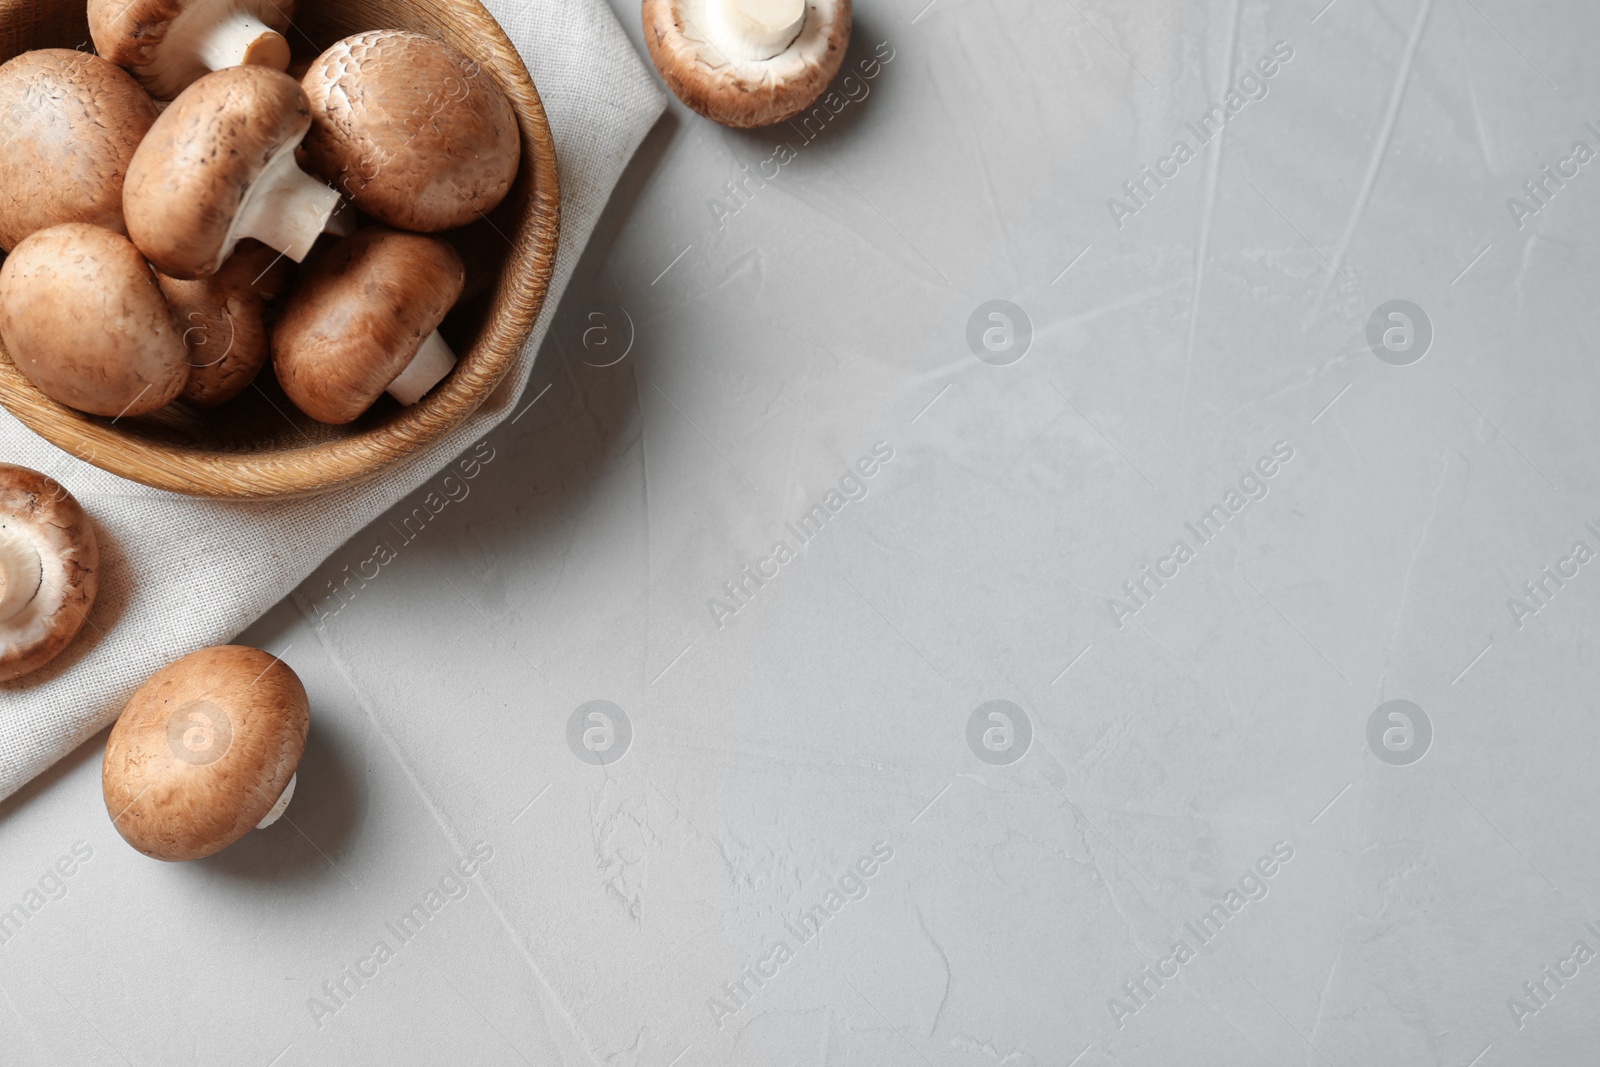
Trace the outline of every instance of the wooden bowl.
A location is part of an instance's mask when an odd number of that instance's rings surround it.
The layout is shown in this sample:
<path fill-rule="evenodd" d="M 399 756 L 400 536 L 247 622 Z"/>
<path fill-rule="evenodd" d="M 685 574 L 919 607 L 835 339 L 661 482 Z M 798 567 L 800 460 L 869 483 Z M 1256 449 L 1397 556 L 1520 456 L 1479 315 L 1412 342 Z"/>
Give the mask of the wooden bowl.
<path fill-rule="evenodd" d="M 454 373 L 415 407 L 403 408 L 386 398 L 352 426 L 326 427 L 300 414 L 281 392 L 268 369 L 244 396 L 223 408 L 205 412 L 179 403 L 146 418 L 114 420 L 80 414 L 49 399 L 24 378 L 0 345 L 0 402 L 23 423 L 59 447 L 107 471 L 156 488 L 200 497 L 246 499 L 313 494 L 372 478 L 458 427 L 490 396 L 514 364 L 543 305 L 556 256 L 559 228 L 559 191 L 555 147 L 540 98 L 523 61 L 498 23 L 476 0 L 301 0 L 291 39 L 297 58 L 311 58 L 344 36 L 371 29 L 409 29 L 441 38 L 477 61 L 508 96 L 518 115 L 524 145 L 520 177 L 505 202 L 486 219 L 455 235 L 472 271 L 488 282 L 455 309 L 440 330 L 461 358 Z M 0 63 L 26 50 L 51 47 L 90 49 L 85 0 L 0 0 Z"/>

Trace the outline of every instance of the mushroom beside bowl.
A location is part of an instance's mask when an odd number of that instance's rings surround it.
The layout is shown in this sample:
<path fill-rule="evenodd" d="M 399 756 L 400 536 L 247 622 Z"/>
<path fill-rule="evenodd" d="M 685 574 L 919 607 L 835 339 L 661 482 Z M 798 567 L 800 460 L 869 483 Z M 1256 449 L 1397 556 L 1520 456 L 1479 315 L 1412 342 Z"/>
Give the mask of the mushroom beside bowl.
<path fill-rule="evenodd" d="M 460 242 L 483 242 L 468 259 L 490 263 L 492 281 L 481 293 L 457 306 L 439 330 L 460 360 L 452 375 L 413 407 L 384 402 L 348 426 L 323 425 L 299 413 L 267 374 L 221 414 L 179 401 L 147 417 L 111 419 L 82 414 L 51 400 L 30 383 L 0 344 L 0 403 L 27 426 L 62 449 L 112 473 L 163 490 L 209 498 L 253 499 L 309 495 L 372 479 L 454 430 L 487 400 L 512 369 L 543 306 L 555 260 L 559 230 L 559 190 L 554 143 L 540 97 L 524 63 L 498 23 L 477 0 L 330 0 L 300 5 L 289 38 L 297 60 L 308 60 L 346 36 L 377 28 L 413 30 L 443 40 L 473 59 L 511 101 L 522 137 L 522 162 L 513 190 L 485 221 L 449 236 Z M 0 0 L 0 63 L 34 48 L 75 48 L 89 39 L 85 5 L 57 0 Z"/>

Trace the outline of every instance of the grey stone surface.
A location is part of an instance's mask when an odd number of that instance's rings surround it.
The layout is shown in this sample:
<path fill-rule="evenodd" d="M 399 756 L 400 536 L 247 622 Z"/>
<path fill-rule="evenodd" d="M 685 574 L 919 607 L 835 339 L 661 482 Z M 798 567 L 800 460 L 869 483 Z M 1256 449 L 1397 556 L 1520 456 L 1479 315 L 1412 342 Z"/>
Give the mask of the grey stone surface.
<path fill-rule="evenodd" d="M 0 808 L 0 905 L 48 897 L 0 947 L 0 1059 L 7 1063 L 817 1065 L 1580 1065 L 1600 1056 L 1600 851 L 1595 835 L 1600 497 L 1593 291 L 1600 262 L 1600 117 L 1594 5 L 1470 0 L 1311 3 L 895 0 L 862 5 L 837 110 L 812 128 L 735 134 L 675 108 L 647 143 L 585 260 L 517 421 L 347 547 L 247 637 L 301 670 L 315 701 L 312 742 L 287 819 L 209 862 L 164 867 L 126 849 L 101 810 L 95 745 Z M 1018 760 L 983 759 L 1024 735 L 987 702 L 1015 704 L 1030 739 Z M 608 700 L 631 727 L 587 717 Z M 634 5 L 614 5 L 641 47 Z"/>

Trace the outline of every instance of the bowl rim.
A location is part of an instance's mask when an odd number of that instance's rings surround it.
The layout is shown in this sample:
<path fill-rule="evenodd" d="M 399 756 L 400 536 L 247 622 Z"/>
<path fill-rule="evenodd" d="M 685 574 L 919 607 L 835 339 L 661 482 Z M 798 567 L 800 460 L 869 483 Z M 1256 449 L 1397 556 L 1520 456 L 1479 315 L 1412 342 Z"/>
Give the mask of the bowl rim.
<path fill-rule="evenodd" d="M 524 171 L 530 174 L 526 213 L 513 238 L 480 333 L 448 379 L 420 402 L 354 433 L 302 447 L 256 452 L 235 452 L 184 447 L 117 430 L 116 421 L 85 415 L 46 397 L 23 375 L 0 342 L 0 405 L 38 435 L 84 462 L 143 485 L 188 496 L 223 500 L 278 499 L 319 494 L 368 481 L 455 431 L 491 397 L 516 364 L 545 304 L 558 253 L 561 222 L 560 181 L 554 139 L 541 97 L 522 57 L 495 17 L 477 0 L 451 0 L 451 19 L 469 19 L 477 24 L 462 34 L 484 42 L 471 58 L 492 57 L 498 83 L 512 101 L 522 135 Z"/>

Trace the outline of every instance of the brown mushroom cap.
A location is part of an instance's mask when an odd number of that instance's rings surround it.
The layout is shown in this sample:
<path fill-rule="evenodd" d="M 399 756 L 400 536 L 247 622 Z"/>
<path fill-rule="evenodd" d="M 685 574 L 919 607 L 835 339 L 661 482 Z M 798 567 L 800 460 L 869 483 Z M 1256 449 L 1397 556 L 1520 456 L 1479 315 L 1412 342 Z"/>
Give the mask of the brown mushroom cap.
<path fill-rule="evenodd" d="M 286 35 L 295 11 L 295 0 L 89 0 L 87 9 L 91 36 L 99 55 L 128 70 L 158 99 L 170 99 L 218 65 L 259 64 L 283 70 L 291 60 Z M 212 40 L 212 36 L 229 32 L 245 31 L 230 52 L 231 41 Z M 238 24 L 259 23 L 252 31 Z"/>
<path fill-rule="evenodd" d="M 346 424 L 363 414 L 403 371 L 457 301 L 466 281 L 461 256 L 443 239 L 372 226 L 336 244 L 301 277 L 273 334 L 274 367 L 285 392 L 302 411 L 325 424 Z"/>
<path fill-rule="evenodd" d="M 707 34 L 706 0 L 643 0 L 642 12 L 648 52 L 669 88 L 689 107 L 713 121 L 736 128 L 762 127 L 789 120 L 820 98 L 841 67 L 852 29 L 852 0 L 807 0 L 804 27 L 786 50 L 768 60 L 748 60 L 728 55 Z"/>
<path fill-rule="evenodd" d="M 190 373 L 181 398 L 201 407 L 216 407 L 233 399 L 246 389 L 270 358 L 270 342 L 265 317 L 270 304 L 288 292 L 294 269 L 290 260 L 254 240 L 242 243 L 217 274 L 198 280 L 182 280 L 159 275 L 159 282 L 179 325 L 189 356 Z"/>
<path fill-rule="evenodd" d="M 0 463 L 0 540 L 11 546 L 5 555 L 36 553 L 38 579 L 32 595 L 16 614 L 0 623 L 0 682 L 13 680 L 41 668 L 61 653 L 74 639 L 87 621 L 99 588 L 99 548 L 93 524 L 76 499 L 55 480 L 28 468 Z M 17 594 L 28 595 L 25 587 L 14 588 L 15 583 L 25 580 L 31 585 L 32 573 L 0 567 L 0 600 L 11 601 Z"/>
<path fill-rule="evenodd" d="M 359 209 L 386 225 L 417 232 L 437 232 L 465 225 L 496 207 L 507 195 L 517 175 L 521 156 L 521 134 L 511 102 L 485 69 L 452 46 L 422 34 L 397 30 L 381 30 L 347 37 L 321 55 L 303 78 L 315 121 L 303 149 L 306 165 L 351 199 Z"/>
<path fill-rule="evenodd" d="M 16 367 L 40 390 L 58 402 L 86 413 L 114 418 L 147 414 L 172 402 L 184 387 L 189 371 L 182 334 L 157 283 L 156 275 L 128 238 L 91 225 L 72 222 L 36 232 L 22 241 L 0 267 L 0 338 Z"/>
<path fill-rule="evenodd" d="M 233 250 L 236 223 L 252 186 L 278 153 L 299 142 L 310 127 L 311 115 L 304 91 L 289 75 L 263 66 L 239 66 L 209 74 L 193 84 L 159 116 L 132 159 L 123 192 L 128 231 L 135 244 L 162 273 L 179 278 L 199 278 L 215 273 Z"/>
<path fill-rule="evenodd" d="M 25 53 L 0 66 L 0 227 L 0 249 L 9 251 L 31 233 L 62 222 L 88 222 L 125 234 L 121 192 L 128 163 L 158 114 L 155 103 L 124 70 L 98 57 L 74 50 L 48 49 Z"/>
<path fill-rule="evenodd" d="M 199 650 L 158 671 L 134 694 L 110 733 L 103 764 L 103 791 L 107 810 L 121 836 L 138 851 L 161 860 L 180 861 L 207 857 L 238 840 L 261 822 L 290 783 L 302 757 L 309 728 L 309 704 L 305 688 L 291 667 L 262 650 L 241 646 L 224 646 Z"/>

